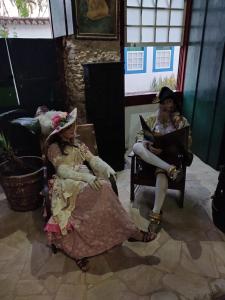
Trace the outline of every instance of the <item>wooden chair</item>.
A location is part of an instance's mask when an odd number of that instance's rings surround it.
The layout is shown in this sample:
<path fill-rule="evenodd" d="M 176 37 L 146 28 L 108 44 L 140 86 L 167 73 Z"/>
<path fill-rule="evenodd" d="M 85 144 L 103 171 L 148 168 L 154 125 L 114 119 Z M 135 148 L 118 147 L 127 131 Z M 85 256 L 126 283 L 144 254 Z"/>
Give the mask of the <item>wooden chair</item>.
<path fill-rule="evenodd" d="M 131 159 L 131 163 L 130 184 L 130 198 L 131 202 L 133 202 L 135 198 L 135 194 L 138 189 L 139 185 L 150 186 L 155 186 L 156 182 L 155 169 L 155 167 L 150 165 L 145 162 L 139 157 L 133 153 L 133 154 L 130 155 Z M 183 208 L 184 200 L 185 187 L 186 175 L 186 166 L 184 162 L 183 156 L 184 155 L 180 154 L 181 163 L 181 167 L 184 175 L 180 182 L 175 182 L 169 179 L 168 184 L 168 189 L 180 190 L 180 195 L 178 199 L 176 199 L 177 203 L 180 208 Z M 187 148 L 188 142 L 189 128 L 188 126 L 185 132 L 185 145 Z"/>
<path fill-rule="evenodd" d="M 95 155 L 98 155 L 98 150 L 96 140 L 94 125 L 92 124 L 83 124 L 77 126 L 77 133 L 78 137 L 84 144 L 88 146 L 89 150 Z"/>

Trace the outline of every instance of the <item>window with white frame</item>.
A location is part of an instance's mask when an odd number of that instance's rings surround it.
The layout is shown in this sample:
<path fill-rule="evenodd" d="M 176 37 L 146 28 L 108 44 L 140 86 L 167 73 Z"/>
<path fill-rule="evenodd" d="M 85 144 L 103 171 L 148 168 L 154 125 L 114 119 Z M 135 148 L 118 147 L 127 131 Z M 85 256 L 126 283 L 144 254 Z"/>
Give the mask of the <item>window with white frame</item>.
<path fill-rule="evenodd" d="M 141 73 L 145 73 L 146 71 L 146 48 L 142 47 L 137 48 L 133 47 L 134 48 L 130 47 L 131 48 L 125 48 L 125 73 L 128 74 Z"/>
<path fill-rule="evenodd" d="M 125 22 L 126 32 L 126 46 L 132 46 L 137 45 L 143 46 L 143 44 L 147 44 L 148 46 L 157 44 L 176 45 L 181 45 L 182 41 L 184 25 L 184 15 L 186 3 L 186 0 L 126 0 L 126 18 Z"/>
<path fill-rule="evenodd" d="M 174 51 L 174 47 L 154 47 L 153 50 L 153 72 L 158 72 L 173 71 L 173 67 Z"/>
<path fill-rule="evenodd" d="M 125 68 L 125 95 L 140 95 L 159 91 L 162 85 L 169 86 L 172 90 L 176 90 L 178 78 L 178 70 L 180 70 L 180 53 L 183 53 L 183 40 L 186 14 L 190 11 L 190 0 L 125 0 L 125 18 L 124 22 L 125 36 L 125 40 L 124 44 L 125 48 L 125 63 L 126 61 L 126 48 L 133 47 L 144 47 L 147 53 L 146 68 L 146 73 L 142 76 L 138 74 L 130 75 L 129 71 Z"/>

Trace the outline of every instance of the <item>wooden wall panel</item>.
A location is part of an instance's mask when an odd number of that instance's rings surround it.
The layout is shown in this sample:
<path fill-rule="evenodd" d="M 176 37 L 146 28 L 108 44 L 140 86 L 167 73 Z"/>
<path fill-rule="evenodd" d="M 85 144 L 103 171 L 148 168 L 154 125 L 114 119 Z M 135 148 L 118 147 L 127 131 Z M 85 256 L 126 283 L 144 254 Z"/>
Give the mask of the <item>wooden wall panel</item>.
<path fill-rule="evenodd" d="M 208 162 L 208 156 L 210 144 L 212 125 L 213 127 L 214 116 L 216 104 L 217 93 L 220 77 L 221 68 L 223 53 L 223 41 L 225 34 L 224 27 L 225 29 L 225 1 L 219 1 L 209 0 L 208 5 L 205 27 L 204 37 L 202 49 L 202 54 L 196 98 L 196 104 L 194 112 L 194 116 L 192 125 L 193 133 L 193 149 L 203 160 Z"/>
<path fill-rule="evenodd" d="M 211 137 L 209 151 L 208 156 L 208 160 L 209 164 L 214 166 L 219 167 L 220 164 L 224 164 L 225 162 L 225 150 L 224 146 L 225 140 L 225 46 L 223 49 L 223 61 L 222 65 L 220 83 L 218 89 L 218 95 L 216 101 L 215 109 L 214 118 L 213 124 L 211 132 Z"/>
<path fill-rule="evenodd" d="M 224 143 L 223 139 L 224 135 L 225 105 L 223 96 L 225 91 L 224 49 L 225 31 L 225 1 L 213 0 L 209 0 L 201 1 L 193 0 L 189 48 L 188 49 L 187 67 L 186 72 L 184 94 L 184 113 L 190 121 L 192 129 L 193 142 L 192 151 L 205 162 L 216 168 L 221 163 L 223 155 L 221 153 Z"/>
<path fill-rule="evenodd" d="M 207 0 L 201 1 L 194 0 L 192 4 L 192 9 L 191 24 L 189 38 L 189 43 L 187 59 L 185 77 L 184 91 L 183 104 L 183 110 L 185 115 L 188 119 L 190 123 L 192 123 L 194 106 L 195 106 L 195 99 L 199 70 L 201 54 L 203 33 L 204 33 L 204 25 L 206 13 L 207 4 Z"/>

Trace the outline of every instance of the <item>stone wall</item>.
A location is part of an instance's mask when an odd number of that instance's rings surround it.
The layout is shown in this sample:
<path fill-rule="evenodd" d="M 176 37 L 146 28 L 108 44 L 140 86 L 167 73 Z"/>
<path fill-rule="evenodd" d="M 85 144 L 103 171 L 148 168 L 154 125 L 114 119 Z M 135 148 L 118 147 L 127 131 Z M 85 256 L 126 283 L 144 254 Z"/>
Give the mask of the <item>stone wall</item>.
<path fill-rule="evenodd" d="M 101 62 L 115 62 L 120 61 L 120 46 L 119 41 L 102 41 L 82 40 L 78 40 L 73 37 L 64 38 L 64 66 L 65 80 L 67 96 L 67 101 L 66 105 L 69 111 L 76 106 L 78 109 L 78 123 L 82 123 L 86 122 L 85 97 L 84 89 L 83 70 L 82 64 L 86 63 Z"/>

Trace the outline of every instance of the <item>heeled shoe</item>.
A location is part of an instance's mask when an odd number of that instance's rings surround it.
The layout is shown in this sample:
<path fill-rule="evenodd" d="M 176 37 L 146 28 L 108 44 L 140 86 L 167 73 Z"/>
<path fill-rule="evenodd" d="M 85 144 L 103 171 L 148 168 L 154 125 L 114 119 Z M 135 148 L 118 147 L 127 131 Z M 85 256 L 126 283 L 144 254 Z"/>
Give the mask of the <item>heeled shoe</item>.
<path fill-rule="evenodd" d="M 179 182 L 182 178 L 183 177 L 183 173 L 181 169 L 177 169 L 175 165 L 174 167 L 173 165 L 167 170 L 167 174 L 169 178 L 173 181 Z"/>
<path fill-rule="evenodd" d="M 75 262 L 79 268 L 82 272 L 87 272 L 89 268 L 89 260 L 86 258 L 82 258 L 80 259 L 75 259 Z"/>
<path fill-rule="evenodd" d="M 130 242 L 142 242 L 147 243 L 153 241 L 156 237 L 157 236 L 156 233 L 148 231 L 146 232 L 142 230 L 140 230 L 141 234 L 142 234 L 142 238 L 140 239 L 132 238 L 132 237 L 127 240 Z"/>
<path fill-rule="evenodd" d="M 161 214 L 156 213 L 152 212 L 150 215 L 150 220 L 148 228 L 149 233 L 150 232 L 155 233 L 157 234 L 159 231 L 161 227 Z"/>

